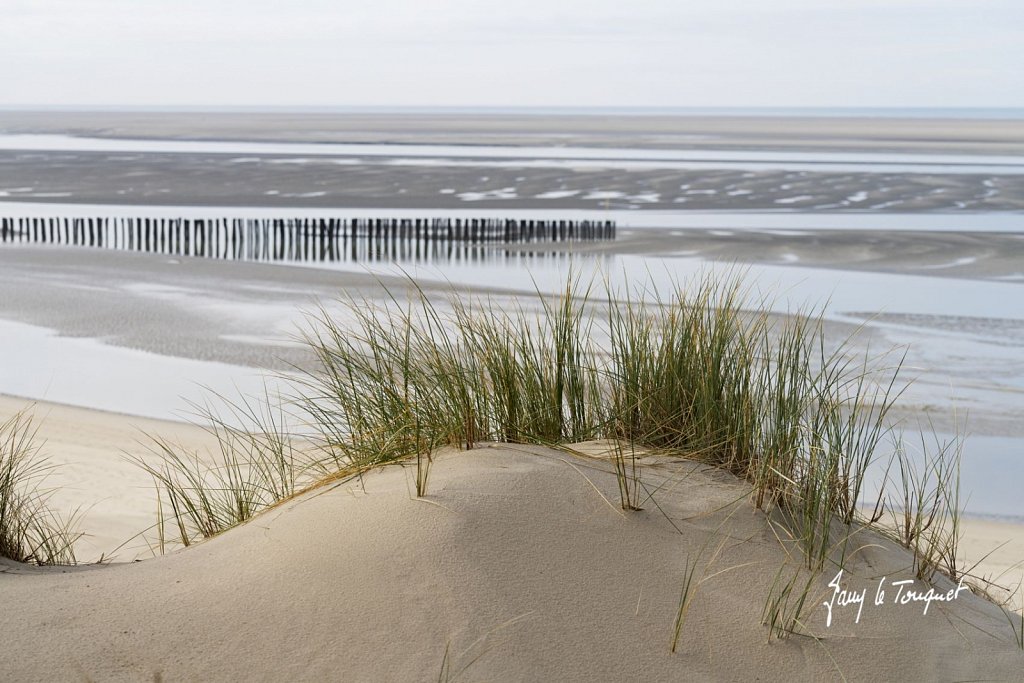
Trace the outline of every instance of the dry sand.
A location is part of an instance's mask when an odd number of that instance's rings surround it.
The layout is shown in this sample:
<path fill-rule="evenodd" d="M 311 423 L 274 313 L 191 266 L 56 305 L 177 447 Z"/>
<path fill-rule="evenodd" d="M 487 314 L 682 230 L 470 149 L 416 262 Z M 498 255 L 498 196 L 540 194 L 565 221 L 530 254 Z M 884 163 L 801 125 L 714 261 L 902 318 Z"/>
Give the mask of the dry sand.
<path fill-rule="evenodd" d="M 852 608 L 839 609 L 831 626 L 824 624 L 831 571 L 819 577 L 807 625 L 822 641 L 801 637 L 770 643 L 759 619 L 769 584 L 787 554 L 764 518 L 746 503 L 746 486 L 728 475 L 680 461 L 646 469 L 649 481 L 670 480 L 644 512 L 624 514 L 616 510 L 617 485 L 603 464 L 540 448 L 489 447 L 439 457 L 424 501 L 411 496 L 411 472 L 393 466 L 354 482 L 303 496 L 209 542 L 165 556 L 129 562 L 152 554 L 133 537 L 155 520 L 154 496 L 148 477 L 123 456 L 145 453 L 143 432 L 158 433 L 200 450 L 211 443 L 198 427 L 50 404 L 35 407 L 46 452 L 63 470 L 53 478 L 55 508 L 82 510 L 80 560 L 114 556 L 113 565 L 37 569 L 0 562 L 0 678 L 19 680 L 437 680 L 444 667 L 461 680 L 829 680 L 1019 680 L 1024 659 L 999 608 L 967 593 L 951 604 L 905 605 L 870 604 L 879 581 L 905 577 L 910 558 L 886 541 L 870 544 L 849 563 L 844 587 L 868 591 L 868 603 L 856 625 Z M 179 357 L 278 368 L 307 359 L 287 338 L 302 308 L 347 288 L 380 292 L 374 279 L 362 275 L 136 255 L 21 249 L 0 251 L 0 313 L 72 336 L 101 337 L 109 344 Z M 0 128 L 13 132 L 70 132 L 115 137 L 234 138 L 309 141 L 550 145 L 573 133 L 572 144 L 710 149 L 856 150 L 1017 154 L 1024 152 L 1024 130 L 1019 122 L 883 121 L 692 118 L 221 115 L 3 113 Z M 326 191 L 398 205 L 467 206 L 444 188 L 477 193 L 514 183 L 527 205 L 581 207 L 581 199 L 539 199 L 547 190 L 656 188 L 661 202 L 693 208 L 770 206 L 800 195 L 790 208 L 885 205 L 887 209 L 1020 208 L 1020 179 L 943 176 L 940 188 L 932 178 L 852 173 L 618 173 L 506 172 L 404 170 L 381 181 L 370 168 L 344 174 L 333 168 Z M 1019 236 L 877 235 L 865 245 L 862 233 L 730 234 L 708 230 L 670 236 L 640 232 L 609 247 L 624 253 L 698 252 L 703 257 L 896 272 L 972 258 L 933 273 L 972 280 L 1016 276 Z M 36 160 L 38 193 L 71 191 L 109 201 L 111 178 L 122 172 L 127 202 L 223 203 L 228 196 L 253 204 L 278 202 L 265 192 L 307 191 L 322 167 L 228 170 L 226 158 L 152 155 L 122 160 L 85 154 Z M 967 519 L 962 554 L 977 573 L 1012 588 L 1021 578 L 1024 526 Z M 685 565 L 711 535 L 727 542 L 697 593 L 676 654 L 668 650 Z M 0 396 L 0 419 L 24 407 L 24 400 Z M 28 161 L 2 154 L 19 183 Z M 105 180 L 93 188 L 83 173 L 99 170 Z M 340 199 L 309 197 L 309 205 L 335 205 Z"/>
<path fill-rule="evenodd" d="M 0 395 L 0 422 L 22 410 L 32 415 L 42 453 L 56 466 L 44 486 L 54 490 L 51 500 L 52 507 L 63 515 L 78 511 L 80 515 L 77 526 L 85 534 L 75 546 L 76 554 L 80 562 L 94 562 L 103 557 L 117 561 L 128 561 L 153 554 L 139 534 L 151 526 L 156 519 L 155 494 L 151 477 L 138 466 L 129 462 L 128 457 L 150 456 L 148 435 L 158 435 L 192 450 L 205 450 L 217 444 L 204 429 L 186 423 L 149 419 Z"/>
<path fill-rule="evenodd" d="M 152 556 L 152 550 L 139 535 L 155 522 L 155 496 L 149 476 L 128 460 L 128 456 L 151 457 L 149 436 L 160 436 L 201 454 L 215 452 L 216 442 L 207 431 L 193 424 L 178 421 L 158 420 L 0 395 L 0 422 L 20 411 L 33 415 L 43 453 L 58 467 L 49 480 L 54 492 L 53 505 L 60 512 L 82 511 L 78 527 L 87 533 L 76 546 L 79 561 L 94 562 L 104 556 L 117 562 Z M 1024 524 L 980 518 L 969 518 L 964 521 L 962 552 L 966 567 L 979 563 L 972 573 L 1014 593 L 1024 579 Z M 1014 597 L 1013 604 L 1020 606 L 1019 597 Z"/>
<path fill-rule="evenodd" d="M 1024 525 L 1003 521 L 969 518 L 964 522 L 963 554 L 967 568 L 977 563 L 972 573 L 994 584 L 990 588 L 994 599 L 1006 599 L 1019 611 L 1023 608 L 1021 591 L 1024 586 Z"/>
<path fill-rule="evenodd" d="M 420 501 L 410 494 L 412 470 L 395 466 L 298 498 L 206 543 L 141 563 L 61 570 L 0 565 L 1 671 L 13 680 L 437 680 L 447 662 L 452 680 L 838 680 L 850 680 L 1015 680 L 1024 661 L 1001 609 L 966 592 L 950 603 L 897 605 L 891 585 L 883 606 L 872 604 L 878 581 L 904 579 L 909 558 L 898 548 L 878 539 L 851 559 L 842 586 L 870 593 L 858 624 L 855 607 L 836 608 L 831 627 L 825 624 L 831 570 L 818 578 L 806 626 L 822 640 L 802 637 L 771 643 L 758 619 L 770 584 L 787 553 L 763 517 L 746 502 L 746 485 L 719 471 L 681 461 L 646 467 L 645 477 L 650 487 L 665 483 L 643 512 L 625 514 L 617 509 L 617 484 L 606 464 L 542 448 L 485 446 L 469 452 L 442 454 L 432 470 L 428 496 Z M 675 655 L 668 648 L 685 566 L 710 536 L 725 544 L 696 593 Z"/>

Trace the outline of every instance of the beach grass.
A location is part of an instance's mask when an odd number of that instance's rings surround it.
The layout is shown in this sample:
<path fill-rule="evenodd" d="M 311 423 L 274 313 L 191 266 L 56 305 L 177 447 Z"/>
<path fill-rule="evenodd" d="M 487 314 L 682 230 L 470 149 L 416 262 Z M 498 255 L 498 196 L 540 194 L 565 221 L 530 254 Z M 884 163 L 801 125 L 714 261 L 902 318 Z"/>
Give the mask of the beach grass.
<path fill-rule="evenodd" d="M 801 584 L 799 571 L 795 571 L 789 579 L 783 578 L 787 565 L 783 565 L 775 575 L 764 604 L 761 619 L 762 625 L 767 626 L 769 631 L 768 639 L 784 639 L 794 634 L 800 633 L 803 628 L 804 614 L 810 605 L 808 601 L 812 593 L 817 574 L 810 573 L 806 581 Z"/>
<path fill-rule="evenodd" d="M 416 494 L 418 498 L 427 495 L 427 490 L 430 472 L 433 462 L 432 447 L 421 439 L 420 432 L 417 423 L 415 433 L 417 442 L 416 455 Z"/>
<path fill-rule="evenodd" d="M 635 445 L 631 443 L 625 444 L 619 440 L 613 443 L 612 462 L 614 467 L 620 495 L 620 504 L 623 510 L 630 511 L 639 511 L 643 510 L 640 498 L 642 483 L 642 466 L 638 463 Z M 625 453 L 627 447 L 630 452 L 628 458 Z"/>
<path fill-rule="evenodd" d="M 299 474 L 330 478 L 409 458 L 417 461 L 416 495 L 426 493 L 432 450 L 442 446 L 469 448 L 483 442 L 555 445 L 605 438 L 619 445 L 613 460 L 623 510 L 639 508 L 639 466 L 622 450 L 637 448 L 693 459 L 728 470 L 751 484 L 753 504 L 781 522 L 784 532 L 801 548 L 807 568 L 815 572 L 829 563 L 842 564 L 851 536 L 879 519 L 887 505 L 880 491 L 869 516 L 861 513 L 868 473 L 886 443 L 901 438 L 889 416 L 902 388 L 902 356 L 855 350 L 854 338 L 829 342 L 821 315 L 811 310 L 773 317 L 769 300 L 752 296 L 739 277 L 704 277 L 676 284 L 671 292 L 583 284 L 570 275 L 560 293 L 505 300 L 452 294 L 446 304 L 434 303 L 411 279 L 406 297 L 389 291 L 384 301 L 348 298 L 344 323 L 323 308 L 312 319 L 302 338 L 318 362 L 303 372 L 282 411 L 299 423 L 307 447 L 298 463 L 289 430 L 278 423 L 264 424 L 266 408 L 240 408 L 257 438 L 212 416 L 221 449 L 218 466 L 205 466 L 158 443 L 160 465 L 144 465 L 162 490 L 182 540 L 214 534 L 295 493 Z M 920 555 L 919 574 L 956 573 L 955 537 L 927 535 L 930 508 L 918 512 L 901 538 Z M 959 504 L 946 452 L 930 494 L 906 478 L 905 495 L 926 507 L 940 502 L 947 513 Z"/>
<path fill-rule="evenodd" d="M 63 519 L 48 507 L 48 500 L 52 492 L 43 487 L 52 467 L 41 454 L 36 427 L 28 412 L 19 412 L 0 424 L 0 556 L 14 561 L 42 565 L 66 565 L 75 563 L 74 544 L 79 536 L 74 530 L 74 515 Z"/>
<path fill-rule="evenodd" d="M 209 538 L 249 519 L 265 508 L 291 497 L 299 490 L 297 482 L 304 472 L 306 459 L 299 451 L 297 438 L 287 430 L 282 404 L 265 392 L 259 400 L 247 399 L 232 401 L 221 398 L 215 406 L 212 402 L 193 406 L 196 420 L 213 438 L 220 451 L 212 457 L 193 452 L 157 435 L 148 435 L 146 445 L 149 457 L 134 455 L 127 458 L 152 476 L 157 491 L 157 530 L 160 549 L 171 536 L 186 547 L 199 538 Z"/>
<path fill-rule="evenodd" d="M 685 567 L 676 614 L 673 624 L 670 652 L 674 654 L 677 650 L 688 613 L 700 583 L 696 575 L 700 557 L 700 553 L 688 558 Z"/>
<path fill-rule="evenodd" d="M 408 304 L 394 299 L 383 311 L 369 302 L 349 302 L 356 325 L 340 325 L 324 313 L 305 340 L 320 358 L 320 369 L 306 376 L 298 401 L 300 410 L 316 416 L 321 438 L 340 463 L 368 463 L 414 456 L 413 439 L 388 438 L 414 422 L 436 443 L 468 447 L 479 441 L 551 444 L 605 438 L 694 458 L 729 470 L 752 482 L 755 502 L 764 509 L 780 509 L 793 536 L 802 543 L 810 565 L 821 567 L 834 543 L 827 533 L 833 520 L 853 525 L 870 460 L 890 428 L 886 418 L 898 394 L 899 359 L 852 355 L 850 344 L 827 345 L 820 316 L 801 315 L 775 320 L 749 298 L 738 278 L 721 281 L 709 277 L 681 285 L 666 297 L 595 290 L 571 279 L 558 296 L 538 295 L 533 312 L 483 299 L 453 299 L 446 313 L 416 289 Z M 619 486 L 630 484 L 623 459 Z M 622 490 L 628 508 L 634 496 Z"/>
<path fill-rule="evenodd" d="M 898 476 L 895 498 L 889 505 L 895 539 L 913 553 L 915 574 L 920 580 L 930 581 L 940 571 L 956 582 L 963 573 L 958 563 L 958 549 L 961 532 L 960 470 L 962 458 L 963 439 L 958 437 L 945 441 L 934 438 L 930 442 L 923 431 L 919 436 L 919 447 L 915 454 L 904 439 L 897 438 L 893 456 Z"/>
<path fill-rule="evenodd" d="M 1024 617 L 1009 610 L 1004 610 L 1007 619 L 1012 630 L 1014 642 L 1019 650 L 1024 651 Z"/>

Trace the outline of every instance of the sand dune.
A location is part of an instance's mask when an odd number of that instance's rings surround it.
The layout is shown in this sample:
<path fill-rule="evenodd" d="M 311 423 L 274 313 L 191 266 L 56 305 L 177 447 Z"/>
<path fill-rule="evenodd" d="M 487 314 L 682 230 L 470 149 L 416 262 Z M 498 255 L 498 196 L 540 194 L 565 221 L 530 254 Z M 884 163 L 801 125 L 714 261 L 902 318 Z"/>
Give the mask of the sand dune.
<path fill-rule="evenodd" d="M 141 468 L 127 461 L 128 456 L 143 457 L 149 454 L 147 434 L 160 435 L 195 451 L 217 446 L 215 440 L 201 428 L 190 424 L 109 413 L 0 395 L 0 422 L 25 409 L 33 417 L 43 454 L 56 466 L 47 478 L 46 487 L 53 489 L 52 508 L 63 514 L 79 510 L 78 527 L 85 534 L 74 547 L 79 562 L 94 562 L 104 557 L 118 561 L 127 561 L 151 554 L 143 539 L 135 537 L 155 522 L 155 495 L 151 478 Z"/>
<path fill-rule="evenodd" d="M 538 447 L 485 446 L 471 451 L 443 453 L 433 467 L 427 498 L 413 497 L 410 469 L 394 466 L 300 497 L 204 544 L 140 563 L 63 570 L 0 566 L 0 630 L 4 635 L 0 671 L 14 680 L 439 680 L 508 680 L 842 680 L 1009 680 L 1017 677 L 1024 659 L 999 608 L 966 592 L 950 603 L 933 603 L 925 616 L 921 603 L 866 605 L 857 624 L 855 607 L 836 607 L 831 626 L 824 625 L 833 570 L 819 575 L 806 627 L 822 639 L 798 636 L 770 642 L 759 618 L 774 575 L 787 556 L 765 518 L 746 502 L 746 485 L 721 472 L 681 460 L 647 467 L 644 479 L 659 491 L 643 512 L 623 513 L 617 507 L 617 484 L 606 463 Z M 864 537 L 866 545 L 848 564 L 843 587 L 874 594 L 878 581 L 905 578 L 909 556 L 885 541 Z M 675 654 L 669 648 L 685 567 L 710 537 L 724 544 L 696 593 Z"/>

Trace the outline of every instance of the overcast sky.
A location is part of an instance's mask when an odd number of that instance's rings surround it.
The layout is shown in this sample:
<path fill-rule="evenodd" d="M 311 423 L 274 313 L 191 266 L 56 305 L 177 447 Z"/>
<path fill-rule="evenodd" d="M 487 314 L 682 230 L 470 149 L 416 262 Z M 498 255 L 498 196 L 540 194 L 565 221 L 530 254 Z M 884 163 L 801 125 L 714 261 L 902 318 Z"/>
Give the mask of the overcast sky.
<path fill-rule="evenodd" d="M 16 0 L 0 0 L 0 105 L 99 105 L 670 106 L 763 106 L 1024 107 L 1024 0 L 463 0 Z"/>

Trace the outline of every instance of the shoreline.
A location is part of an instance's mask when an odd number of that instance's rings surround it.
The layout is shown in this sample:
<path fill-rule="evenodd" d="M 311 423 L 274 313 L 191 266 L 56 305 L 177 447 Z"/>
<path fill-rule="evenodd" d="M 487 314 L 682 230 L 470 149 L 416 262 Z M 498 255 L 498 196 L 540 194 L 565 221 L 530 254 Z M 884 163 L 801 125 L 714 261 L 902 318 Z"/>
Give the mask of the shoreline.
<path fill-rule="evenodd" d="M 77 405 L 179 418 L 189 402 L 206 398 L 202 385 L 228 397 L 261 394 L 265 374 L 308 366 L 314 359 L 294 338 L 309 313 L 323 303 L 331 316 L 345 315 L 336 298 L 344 293 L 377 305 L 387 300 L 383 284 L 401 298 L 412 284 L 393 269 L 358 264 L 346 271 L 104 250 L 20 246 L 0 251 L 0 320 L 9 364 L 0 391 Z M 964 480 L 980 513 L 1018 513 L 1012 486 L 1024 467 L 1018 456 L 1024 427 L 1017 418 L 1022 399 L 1020 348 L 1024 326 L 1010 303 L 988 315 L 984 307 L 965 308 L 965 293 L 979 291 L 1012 294 L 1021 284 L 953 278 L 955 270 L 983 272 L 1012 256 L 1007 247 L 993 250 L 985 237 L 932 235 L 925 241 L 898 235 L 866 247 L 858 246 L 857 234 L 777 235 L 677 235 L 636 231 L 621 241 L 599 247 L 638 273 L 670 266 L 685 282 L 689 272 L 725 272 L 719 258 L 771 258 L 789 253 L 799 254 L 800 262 L 764 272 L 788 274 L 787 294 L 800 300 L 819 283 L 845 282 L 844 291 L 833 294 L 826 328 L 830 339 L 839 342 L 864 325 L 852 353 L 877 352 L 909 345 L 914 381 L 894 415 L 911 429 L 918 423 L 947 434 L 963 433 L 951 418 L 969 414 Z M 524 277 L 518 257 L 505 264 L 464 263 L 450 271 L 410 273 L 434 302 L 452 292 L 442 275 L 463 294 L 468 292 L 511 303 L 535 286 L 561 288 L 572 249 L 562 252 L 566 261 L 538 259 L 534 278 Z M 977 262 L 952 268 L 946 276 L 914 277 L 873 272 L 944 261 L 967 244 L 978 251 Z M 843 270 L 829 266 L 859 256 L 861 271 Z M 664 257 L 690 245 L 702 255 Z M 889 313 L 877 314 L 878 296 L 886 296 Z M 656 253 L 658 262 L 643 260 Z"/>

